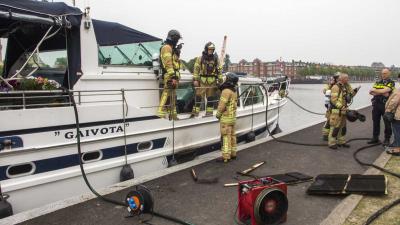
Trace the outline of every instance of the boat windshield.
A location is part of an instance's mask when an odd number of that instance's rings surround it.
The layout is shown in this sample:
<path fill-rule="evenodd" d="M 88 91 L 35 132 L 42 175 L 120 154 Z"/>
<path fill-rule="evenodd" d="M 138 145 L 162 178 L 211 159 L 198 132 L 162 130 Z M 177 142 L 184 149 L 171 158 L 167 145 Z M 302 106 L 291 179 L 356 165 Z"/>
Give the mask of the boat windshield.
<path fill-rule="evenodd" d="M 99 65 L 117 65 L 140 66 L 152 66 L 152 57 L 154 53 L 158 53 L 160 49 L 162 42 L 160 41 L 154 41 L 152 42 L 147 42 L 131 44 L 127 44 L 110 46 L 99 46 Z"/>

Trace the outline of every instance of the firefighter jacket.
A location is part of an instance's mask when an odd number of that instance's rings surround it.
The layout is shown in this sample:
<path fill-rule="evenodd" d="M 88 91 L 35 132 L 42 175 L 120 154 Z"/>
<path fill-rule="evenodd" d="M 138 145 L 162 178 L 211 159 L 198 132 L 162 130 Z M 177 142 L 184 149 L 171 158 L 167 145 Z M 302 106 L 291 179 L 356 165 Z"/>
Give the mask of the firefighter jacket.
<path fill-rule="evenodd" d="M 222 91 L 217 111 L 217 118 L 220 118 L 220 122 L 223 124 L 233 125 L 236 121 L 237 99 L 237 94 L 235 90 L 234 92 L 234 88 L 226 88 Z"/>
<path fill-rule="evenodd" d="M 172 46 L 168 44 L 164 44 L 161 48 L 160 53 L 161 63 L 163 71 L 164 79 L 166 81 L 173 79 L 179 80 L 180 78 L 180 72 L 179 74 L 180 66 L 180 60 L 177 54 L 173 52 L 173 48 Z"/>
<path fill-rule="evenodd" d="M 207 57 L 206 55 L 202 55 L 196 59 L 194 67 L 193 78 L 195 81 L 199 81 L 202 83 L 211 84 L 215 84 L 217 80 L 218 82 L 222 83 L 223 79 L 222 78 L 222 69 L 218 60 L 218 57 L 215 55 L 211 57 Z"/>
<path fill-rule="evenodd" d="M 343 109 L 347 108 L 347 107 L 351 100 L 355 95 L 356 94 L 350 85 L 351 84 L 344 84 L 338 83 L 334 85 L 333 85 L 331 89 L 331 104 L 332 112 L 334 113 L 338 113 Z"/>

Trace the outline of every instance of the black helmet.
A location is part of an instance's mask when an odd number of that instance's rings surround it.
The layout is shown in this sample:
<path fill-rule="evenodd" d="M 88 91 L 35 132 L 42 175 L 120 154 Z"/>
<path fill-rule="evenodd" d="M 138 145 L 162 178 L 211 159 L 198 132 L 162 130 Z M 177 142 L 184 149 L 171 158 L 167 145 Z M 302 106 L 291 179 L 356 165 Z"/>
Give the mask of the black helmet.
<path fill-rule="evenodd" d="M 355 122 L 357 119 L 362 122 L 365 122 L 366 118 L 365 115 L 362 114 L 355 110 L 348 110 L 346 113 L 346 117 L 348 121 L 353 122 Z"/>
<path fill-rule="evenodd" d="M 175 44 L 177 44 L 179 40 L 179 39 L 183 38 L 182 37 L 179 31 L 175 30 L 170 30 L 168 33 L 166 40 L 170 41 Z"/>
<path fill-rule="evenodd" d="M 358 116 L 357 116 L 359 120 L 359 121 L 364 122 L 366 121 L 366 119 L 365 115 L 362 114 L 357 112 L 358 114 Z"/>
<path fill-rule="evenodd" d="M 358 117 L 357 116 L 357 112 L 354 110 L 348 110 L 346 113 L 346 117 L 348 121 L 353 122 L 355 122 L 356 121 Z"/>
<path fill-rule="evenodd" d="M 237 75 L 234 73 L 232 73 L 230 72 L 226 74 L 226 78 L 225 83 L 229 84 L 233 86 L 236 86 L 238 82 L 238 80 L 239 80 Z"/>

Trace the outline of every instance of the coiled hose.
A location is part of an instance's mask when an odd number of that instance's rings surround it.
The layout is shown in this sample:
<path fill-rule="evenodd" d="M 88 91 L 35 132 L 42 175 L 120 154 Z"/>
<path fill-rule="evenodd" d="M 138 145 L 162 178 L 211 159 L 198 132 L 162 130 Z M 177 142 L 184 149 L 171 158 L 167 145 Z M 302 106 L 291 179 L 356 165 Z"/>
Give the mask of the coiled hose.
<path fill-rule="evenodd" d="M 83 167 L 82 157 L 81 146 L 80 135 L 79 116 L 75 100 L 72 92 L 68 91 L 69 97 L 74 109 L 76 128 L 77 136 L 76 134 L 77 140 L 77 146 L 79 158 L 79 164 L 82 176 L 87 186 L 93 194 L 94 194 L 99 198 L 104 201 L 109 203 L 125 207 L 129 207 L 128 206 L 125 201 L 123 202 L 119 201 L 103 196 L 96 191 L 91 185 L 87 178 L 86 174 Z M 152 210 L 151 214 L 158 217 L 183 225 L 193 225 L 192 223 L 186 222 L 174 217 L 166 215 L 153 211 Z"/>
<path fill-rule="evenodd" d="M 370 166 L 381 171 L 396 177 L 400 179 L 400 174 L 390 171 L 384 168 L 378 166 L 371 163 L 366 163 L 360 160 L 357 156 L 358 153 L 367 149 L 380 145 L 381 144 L 374 144 L 372 145 L 367 145 L 359 148 L 353 153 L 353 157 L 356 162 L 363 166 Z M 268 109 L 269 101 L 267 96 L 266 109 L 266 115 L 265 119 L 266 123 L 266 129 L 270 136 L 273 140 L 282 143 L 305 146 L 326 146 L 326 144 L 304 143 L 289 141 L 285 140 L 281 140 L 275 137 L 274 137 L 273 133 L 269 130 L 268 123 Z M 376 219 L 381 215 L 393 207 L 400 204 L 400 198 L 387 205 L 380 209 L 368 218 L 366 222 L 362 225 L 369 225 Z M 287 98 L 300 108 L 307 112 L 318 115 L 325 115 L 325 114 L 313 112 L 305 108 L 296 102 L 291 98 L 287 96 Z M 364 140 L 370 140 L 370 138 L 355 138 L 348 140 L 348 142 Z M 269 93 L 267 89 L 263 84 L 259 85 L 264 89 L 265 93 Z"/>

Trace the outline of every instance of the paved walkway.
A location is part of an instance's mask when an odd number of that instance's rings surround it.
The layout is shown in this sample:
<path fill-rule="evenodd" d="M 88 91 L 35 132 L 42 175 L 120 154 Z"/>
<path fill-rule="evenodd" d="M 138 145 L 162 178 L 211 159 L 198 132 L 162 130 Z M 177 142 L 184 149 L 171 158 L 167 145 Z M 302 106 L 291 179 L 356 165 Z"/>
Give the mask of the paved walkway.
<path fill-rule="evenodd" d="M 218 177 L 220 181 L 216 184 L 195 184 L 191 178 L 189 168 L 145 183 L 152 191 L 155 201 L 155 210 L 161 213 L 177 217 L 197 225 L 230 225 L 235 224 L 233 218 L 237 202 L 237 187 L 224 188 L 222 184 L 235 182 L 236 171 L 245 169 L 257 162 L 266 161 L 264 165 L 252 173 L 261 176 L 295 171 L 314 176 L 324 173 L 363 173 L 367 168 L 358 165 L 352 158 L 352 154 L 355 149 L 366 144 L 365 141 L 352 142 L 350 149 L 331 150 L 326 147 L 310 147 L 285 144 L 270 141 L 239 152 L 237 160 L 225 165 L 211 161 L 194 167 L 199 177 Z M 124 225 L 141 224 L 136 218 L 124 218 L 127 214 L 126 209 L 106 203 L 98 199 L 88 201 L 21 223 L 25 225 L 40 225 L 87 224 L 108 225 L 113 224 Z M 311 183 L 304 183 L 288 187 L 289 210 L 286 225 L 317 225 L 326 218 L 329 214 L 341 201 L 343 197 L 309 196 L 304 192 Z M 310 143 L 321 143 L 321 125 L 316 125 L 283 137 L 282 139 Z M 348 139 L 371 136 L 372 128 L 370 108 L 361 110 L 367 117 L 367 122 L 348 123 Z M 372 162 L 382 153 L 383 147 L 378 147 L 367 150 L 359 155 L 362 160 Z M 125 196 L 129 189 L 110 194 L 109 197 L 122 200 Z M 153 218 L 150 223 L 156 225 L 164 225 L 175 224 L 158 218 Z"/>

